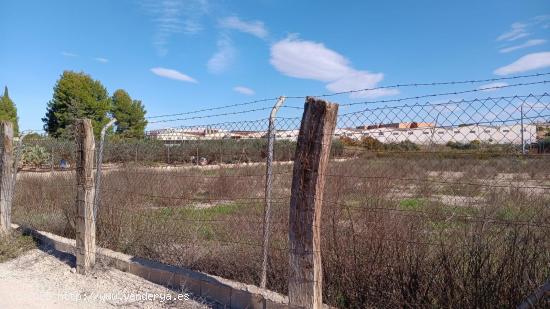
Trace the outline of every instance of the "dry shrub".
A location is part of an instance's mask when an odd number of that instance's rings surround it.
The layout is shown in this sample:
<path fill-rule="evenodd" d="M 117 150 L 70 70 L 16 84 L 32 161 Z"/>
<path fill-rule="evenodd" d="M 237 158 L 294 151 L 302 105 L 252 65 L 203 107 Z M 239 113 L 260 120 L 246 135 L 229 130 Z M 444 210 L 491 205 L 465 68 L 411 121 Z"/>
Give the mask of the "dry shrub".
<path fill-rule="evenodd" d="M 490 158 L 481 160 L 471 157 L 433 157 L 425 156 L 366 157 L 331 163 L 327 172 L 322 221 L 322 249 L 324 280 L 324 301 L 335 306 L 353 308 L 436 307 L 514 307 L 550 276 L 550 243 L 547 236 L 550 231 L 550 190 L 525 188 L 529 184 L 544 184 L 548 177 L 547 161 L 540 159 Z M 102 246 L 162 262 L 186 267 L 252 284 L 258 284 L 261 261 L 264 181 L 265 166 L 226 168 L 153 168 L 128 164 L 106 172 L 103 178 L 101 205 L 98 217 L 98 239 Z M 14 210 L 14 221 L 69 237 L 75 236 L 72 227 L 75 192 L 73 174 L 67 172 L 50 175 L 19 175 Z M 273 224 L 268 274 L 268 288 L 287 293 L 288 255 L 288 209 L 292 165 L 276 165 L 274 169 Z M 530 174 L 529 183 L 513 179 L 504 186 L 492 186 L 497 173 Z M 448 172 L 462 173 L 457 178 Z M 452 204 L 441 196 L 451 197 Z"/>

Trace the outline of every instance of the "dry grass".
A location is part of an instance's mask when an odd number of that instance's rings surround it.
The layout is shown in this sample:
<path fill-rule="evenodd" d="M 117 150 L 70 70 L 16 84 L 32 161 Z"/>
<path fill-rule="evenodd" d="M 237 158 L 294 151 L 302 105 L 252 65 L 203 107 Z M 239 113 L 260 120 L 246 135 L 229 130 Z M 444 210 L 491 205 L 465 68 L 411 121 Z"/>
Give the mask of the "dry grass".
<path fill-rule="evenodd" d="M 550 190 L 532 187 L 550 186 L 549 159 L 524 159 L 501 157 L 481 159 L 465 156 L 441 158 L 426 156 L 382 156 L 370 155 L 330 164 L 323 206 L 322 243 L 325 302 L 341 307 L 481 307 L 513 307 L 550 276 L 550 242 L 547 236 L 550 231 Z M 260 267 L 265 167 L 168 170 L 127 165 L 122 169 L 104 174 L 101 208 L 98 220 L 98 238 L 102 246 L 170 264 L 183 266 L 257 285 Z M 18 180 L 14 211 L 14 221 L 69 237 L 74 237 L 74 175 L 58 173 L 50 177 L 28 174 Z M 274 225 L 268 276 L 268 288 L 287 293 L 287 251 L 288 203 L 290 192 L 291 166 L 275 166 Z"/>
<path fill-rule="evenodd" d="M 25 236 L 18 232 L 13 232 L 12 235 L 0 237 L 0 263 L 4 262 L 8 260 L 13 259 L 32 249 L 36 247 L 36 244 L 31 236 Z"/>

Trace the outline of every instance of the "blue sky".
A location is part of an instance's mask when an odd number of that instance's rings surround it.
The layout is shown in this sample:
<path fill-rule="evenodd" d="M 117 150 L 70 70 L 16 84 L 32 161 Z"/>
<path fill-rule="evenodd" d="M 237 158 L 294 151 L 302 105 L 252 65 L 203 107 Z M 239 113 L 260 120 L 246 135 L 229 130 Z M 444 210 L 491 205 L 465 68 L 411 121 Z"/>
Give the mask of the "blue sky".
<path fill-rule="evenodd" d="M 311 95 L 402 83 L 492 78 L 550 71 L 550 2 L 541 0 L 473 1 L 293 1 L 286 0 L 234 1 L 192 0 L 51 1 L 3 0 L 0 4 L 0 85 L 7 85 L 18 108 L 21 129 L 40 129 L 52 88 L 63 70 L 83 71 L 100 80 L 111 93 L 118 88 L 126 89 L 133 98 L 143 100 L 149 116 L 183 112 L 284 95 Z M 348 102 L 398 98 L 433 92 L 446 92 L 450 87 L 389 89 L 333 97 L 334 102 Z M 549 90 L 547 84 L 471 94 L 479 96 L 539 93 Z M 211 122 L 264 118 L 267 111 L 248 114 L 214 117 Z M 171 123 L 150 124 L 150 128 L 184 125 L 191 121 L 176 121 Z M 465 85 L 457 90 L 476 88 L 484 85 Z M 288 103 L 299 106 L 303 99 Z M 272 102 L 252 107 L 264 107 Z"/>

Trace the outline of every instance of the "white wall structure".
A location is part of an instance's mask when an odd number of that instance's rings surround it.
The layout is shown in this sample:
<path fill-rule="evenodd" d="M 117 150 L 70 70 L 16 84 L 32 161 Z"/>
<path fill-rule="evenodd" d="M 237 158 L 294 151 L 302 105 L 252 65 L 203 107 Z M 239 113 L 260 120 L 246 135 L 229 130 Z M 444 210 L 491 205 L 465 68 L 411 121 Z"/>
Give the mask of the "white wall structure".
<path fill-rule="evenodd" d="M 457 127 L 429 127 L 402 129 L 396 128 L 382 128 L 366 130 L 350 129 L 341 129 L 339 133 L 343 136 L 358 140 L 368 136 L 376 139 L 383 143 L 396 143 L 406 141 L 410 141 L 417 144 L 444 144 L 451 142 L 469 143 L 475 140 L 485 143 L 496 144 L 521 144 L 522 140 L 521 125 L 499 126 L 468 125 Z M 523 140 L 526 145 L 536 141 L 536 125 L 523 125 Z"/>
<path fill-rule="evenodd" d="M 456 127 L 438 127 L 400 128 L 379 128 L 371 129 L 337 128 L 335 132 L 335 137 L 346 137 L 359 140 L 365 137 L 372 137 L 383 143 L 396 143 L 408 141 L 418 144 L 444 144 L 451 142 L 469 143 L 475 140 L 485 143 L 494 144 L 515 144 L 520 145 L 522 141 L 521 124 L 494 126 L 476 125 L 467 125 Z M 254 139 L 265 138 L 266 131 L 232 131 L 209 128 L 201 128 L 199 129 L 166 129 L 149 132 L 149 137 L 165 141 L 209 140 L 224 139 Z M 536 125 L 526 123 L 523 127 L 523 140 L 525 144 L 536 142 Z M 299 129 L 294 130 L 276 130 L 276 140 L 297 140 Z"/>
<path fill-rule="evenodd" d="M 165 141 L 178 141 L 201 140 L 237 139 L 257 139 L 266 137 L 266 131 L 234 131 L 212 128 L 204 128 L 182 129 L 170 128 L 166 129 L 156 130 L 147 132 L 147 137 Z"/>

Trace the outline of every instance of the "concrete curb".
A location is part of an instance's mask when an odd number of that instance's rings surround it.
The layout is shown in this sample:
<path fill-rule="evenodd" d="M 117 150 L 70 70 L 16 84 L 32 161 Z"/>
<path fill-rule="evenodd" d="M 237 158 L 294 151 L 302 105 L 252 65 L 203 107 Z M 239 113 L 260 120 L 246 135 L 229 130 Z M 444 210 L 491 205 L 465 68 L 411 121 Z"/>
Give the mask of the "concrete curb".
<path fill-rule="evenodd" d="M 183 268 L 164 264 L 128 255 L 103 248 L 97 248 L 96 258 L 105 262 L 115 269 L 133 274 L 152 282 L 174 289 L 182 289 L 195 295 L 216 303 L 219 308 L 250 308 L 257 309 L 288 308 L 288 297 L 275 292 L 254 286 Z M 34 237 L 42 244 L 57 250 L 74 255 L 76 250 L 75 240 L 69 239 L 50 233 L 22 227 L 16 224 L 12 224 L 12 228 L 17 229 Z"/>

